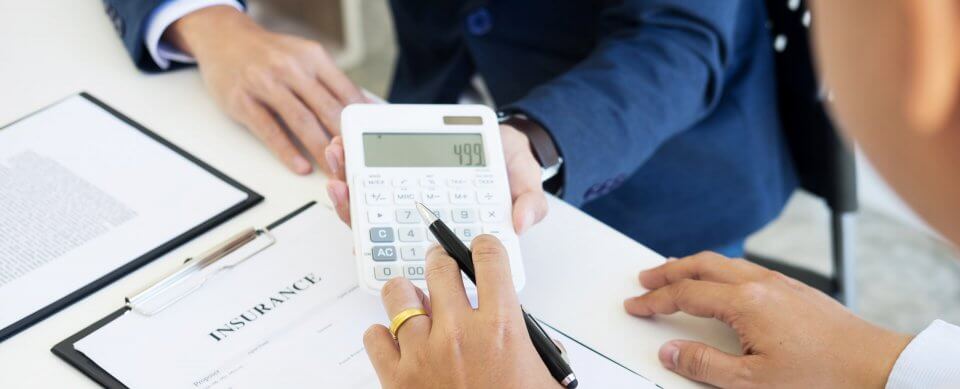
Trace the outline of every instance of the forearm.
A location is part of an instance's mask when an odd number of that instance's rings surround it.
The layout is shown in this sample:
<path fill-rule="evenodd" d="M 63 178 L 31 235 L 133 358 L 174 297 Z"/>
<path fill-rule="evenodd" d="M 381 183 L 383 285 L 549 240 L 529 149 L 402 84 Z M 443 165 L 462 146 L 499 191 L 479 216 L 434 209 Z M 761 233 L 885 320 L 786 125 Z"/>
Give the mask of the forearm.
<path fill-rule="evenodd" d="M 617 16 L 634 18 L 634 23 L 628 23 L 616 29 L 598 44 L 598 48 L 593 54 L 562 76 L 533 90 L 526 97 L 506 108 L 525 112 L 549 130 L 564 158 L 565 199 L 576 205 L 611 190 L 645 163 L 667 139 L 690 128 L 709 114 L 723 95 L 724 63 L 731 38 L 700 17 L 678 11 L 651 14 L 642 6 L 623 8 Z M 720 18 L 722 12 L 713 16 Z"/>

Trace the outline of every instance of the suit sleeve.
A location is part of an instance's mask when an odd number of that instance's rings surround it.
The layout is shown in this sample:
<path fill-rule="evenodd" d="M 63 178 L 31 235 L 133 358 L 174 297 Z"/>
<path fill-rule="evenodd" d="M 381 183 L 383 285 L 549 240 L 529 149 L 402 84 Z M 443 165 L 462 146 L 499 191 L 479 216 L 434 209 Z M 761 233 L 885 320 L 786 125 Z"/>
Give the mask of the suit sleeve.
<path fill-rule="evenodd" d="M 520 111 L 542 124 L 551 134 L 564 159 L 564 199 L 577 206 L 615 188 L 647 161 L 662 143 L 706 117 L 720 100 L 723 88 L 725 61 L 729 58 L 740 1 L 664 0 L 626 0 L 604 10 L 601 16 L 600 39 L 594 52 L 569 71 L 555 79 L 534 89 L 525 97 L 506 107 L 505 111 Z"/>
<path fill-rule="evenodd" d="M 185 2 L 182 0 L 103 0 L 105 10 L 115 29 L 120 36 L 127 51 L 136 66 L 140 69 L 147 72 L 156 72 L 166 70 L 170 67 L 169 59 L 160 58 L 157 53 L 159 42 L 159 37 L 155 37 L 157 41 L 152 53 L 145 43 L 150 24 L 156 11 L 172 2 Z M 214 1 L 196 0 L 187 2 L 181 9 L 189 11 L 201 8 L 205 5 L 215 5 L 221 3 L 238 3 L 242 8 L 244 4 L 244 0 L 228 1 Z"/>
<path fill-rule="evenodd" d="M 148 72 L 156 72 L 161 70 L 152 59 L 147 51 L 144 41 L 146 26 L 150 14 L 167 0 L 103 0 L 104 8 L 116 31 L 120 36 L 125 48 L 137 67 Z"/>

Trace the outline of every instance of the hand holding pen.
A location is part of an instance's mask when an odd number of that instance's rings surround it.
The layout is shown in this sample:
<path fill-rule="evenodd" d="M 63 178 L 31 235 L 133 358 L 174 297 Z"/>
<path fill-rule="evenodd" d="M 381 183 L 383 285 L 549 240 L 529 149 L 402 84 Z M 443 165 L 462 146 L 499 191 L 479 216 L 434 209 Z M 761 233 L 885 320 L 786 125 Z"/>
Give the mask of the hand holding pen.
<path fill-rule="evenodd" d="M 554 379 L 535 347 L 513 286 L 506 249 L 492 236 L 479 236 L 472 242 L 472 262 L 477 286 L 478 308 L 473 310 L 467 297 L 458 263 L 446 250 L 435 248 L 428 252 L 426 261 L 429 298 L 404 278 L 393 278 L 381 291 L 388 317 L 392 319 L 391 328 L 375 324 L 364 334 L 364 344 L 383 388 L 474 387 L 483 388 L 518 387 L 527 388 L 558 387 L 558 380 Z M 567 387 L 575 387 L 575 380 L 567 383 Z"/>

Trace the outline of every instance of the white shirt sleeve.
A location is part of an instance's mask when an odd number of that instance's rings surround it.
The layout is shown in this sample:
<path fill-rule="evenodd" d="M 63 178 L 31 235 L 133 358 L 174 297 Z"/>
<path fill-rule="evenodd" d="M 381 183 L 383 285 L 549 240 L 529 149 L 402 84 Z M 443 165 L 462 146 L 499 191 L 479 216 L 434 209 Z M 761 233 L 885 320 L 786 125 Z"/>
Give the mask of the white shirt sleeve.
<path fill-rule="evenodd" d="M 163 34 L 168 27 L 183 16 L 200 9 L 212 6 L 221 5 L 232 6 L 243 12 L 244 8 L 238 0 L 167 0 L 153 11 L 147 18 L 144 40 L 147 49 L 154 62 L 162 69 L 168 69 L 171 61 L 194 63 L 195 59 L 161 40 Z"/>
<path fill-rule="evenodd" d="M 952 325 L 941 320 L 936 320 L 912 340 L 899 356 L 888 378 L 886 389 L 923 388 L 960 388 L 960 327 Z"/>

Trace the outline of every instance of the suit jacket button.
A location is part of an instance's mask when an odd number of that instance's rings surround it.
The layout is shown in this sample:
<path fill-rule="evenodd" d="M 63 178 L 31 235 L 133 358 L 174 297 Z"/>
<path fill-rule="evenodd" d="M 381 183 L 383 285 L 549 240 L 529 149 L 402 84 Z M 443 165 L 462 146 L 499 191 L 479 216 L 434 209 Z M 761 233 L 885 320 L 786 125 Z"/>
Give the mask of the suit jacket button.
<path fill-rule="evenodd" d="M 473 35 L 480 36 L 487 34 L 492 29 L 493 23 L 490 11 L 486 7 L 481 7 L 470 13 L 467 17 L 466 22 L 468 31 Z"/>

